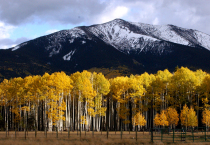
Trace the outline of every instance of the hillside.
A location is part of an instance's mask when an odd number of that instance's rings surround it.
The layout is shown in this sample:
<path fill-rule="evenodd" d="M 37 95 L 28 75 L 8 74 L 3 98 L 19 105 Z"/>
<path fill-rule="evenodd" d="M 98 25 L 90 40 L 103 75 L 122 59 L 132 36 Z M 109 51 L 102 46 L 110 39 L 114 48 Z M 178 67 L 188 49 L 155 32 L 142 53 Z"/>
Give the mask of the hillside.
<path fill-rule="evenodd" d="M 107 23 L 88 26 L 81 26 L 68 30 L 64 30 L 48 35 L 44 36 L 25 42 L 7 50 L 0 50 L 0 79 L 22 76 L 43 74 L 46 72 L 51 73 L 57 71 L 64 71 L 68 74 L 78 71 L 86 70 L 102 72 L 109 78 L 121 75 L 139 74 L 145 72 L 154 73 L 159 70 L 168 69 L 173 72 L 176 66 L 184 66 L 193 70 L 200 69 L 210 72 L 209 64 L 210 60 L 210 36 L 202 32 L 195 30 L 182 28 L 172 25 L 161 26 L 130 22 L 120 19 L 116 19 Z"/>

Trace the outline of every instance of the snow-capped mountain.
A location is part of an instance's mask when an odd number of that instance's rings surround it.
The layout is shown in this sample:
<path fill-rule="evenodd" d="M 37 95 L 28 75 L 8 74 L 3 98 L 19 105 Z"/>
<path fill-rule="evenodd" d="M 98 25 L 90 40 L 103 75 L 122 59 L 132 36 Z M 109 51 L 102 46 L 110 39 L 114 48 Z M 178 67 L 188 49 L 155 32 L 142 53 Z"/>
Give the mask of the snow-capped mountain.
<path fill-rule="evenodd" d="M 197 31 L 198 30 L 186 29 L 171 25 L 154 25 L 139 23 L 129 22 L 119 19 L 114 20 L 103 24 L 95 25 L 87 27 L 79 27 L 68 30 L 64 30 L 44 37 L 48 40 L 48 45 L 45 46 L 45 48 L 49 53 L 49 58 L 53 55 L 58 54 L 62 47 L 62 43 L 67 41 L 70 43 L 74 43 L 74 40 L 78 38 L 87 39 L 91 40 L 95 37 L 99 38 L 99 39 L 121 51 L 129 54 L 130 51 L 154 51 L 158 49 L 159 54 L 163 53 L 164 46 L 159 46 L 160 41 L 165 41 L 192 47 L 199 46 L 203 47 L 210 50 L 210 35 Z M 12 51 L 16 50 L 28 43 L 24 43 L 12 49 Z M 86 43 L 86 40 L 81 41 L 82 44 Z M 148 50 L 146 49 L 151 48 Z"/>
<path fill-rule="evenodd" d="M 130 50 L 134 50 L 147 51 L 147 45 L 151 46 L 156 47 L 155 43 L 159 43 L 161 40 L 166 41 L 182 45 L 194 47 L 199 45 L 209 50 L 210 50 L 210 35 L 200 32 L 196 30 L 188 29 L 186 29 L 171 25 L 167 25 L 163 26 L 159 25 L 152 25 L 140 23 L 127 22 L 123 20 L 119 19 L 116 19 L 116 20 L 103 24 L 89 27 L 88 30 L 94 34 L 96 36 L 100 38 L 107 43 L 115 47 L 116 49 L 129 53 Z M 163 47 L 159 47 L 159 53 L 163 52 Z"/>
<path fill-rule="evenodd" d="M 25 58 L 31 60 L 25 63 L 29 64 L 30 63 L 42 65 L 47 65 L 49 69 L 53 71 L 62 70 L 69 72 L 74 72 L 78 70 L 97 68 L 107 68 L 125 66 L 128 72 L 140 73 L 144 71 L 153 72 L 162 69 L 167 68 L 172 70 L 176 66 L 187 66 L 193 68 L 202 68 L 206 70 L 210 70 L 205 64 L 210 62 L 210 35 L 204 33 L 196 30 L 182 28 L 172 25 L 153 25 L 126 21 L 121 19 L 115 19 L 115 20 L 102 24 L 88 26 L 84 26 L 73 28 L 74 29 L 60 31 L 49 35 L 43 36 L 21 44 L 15 47 L 5 51 L 1 50 L 2 56 L 4 52 L 11 55 L 18 63 L 19 61 L 24 62 Z"/>

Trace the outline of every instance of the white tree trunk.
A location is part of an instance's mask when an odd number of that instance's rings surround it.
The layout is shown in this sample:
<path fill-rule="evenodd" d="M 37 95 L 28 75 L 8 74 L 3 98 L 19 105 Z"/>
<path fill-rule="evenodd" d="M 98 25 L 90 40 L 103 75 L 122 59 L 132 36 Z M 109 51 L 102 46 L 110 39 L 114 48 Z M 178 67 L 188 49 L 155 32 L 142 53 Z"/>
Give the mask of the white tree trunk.
<path fill-rule="evenodd" d="M 52 132 L 53 123 L 52 122 L 52 118 L 49 118 L 48 121 L 48 131 Z"/>

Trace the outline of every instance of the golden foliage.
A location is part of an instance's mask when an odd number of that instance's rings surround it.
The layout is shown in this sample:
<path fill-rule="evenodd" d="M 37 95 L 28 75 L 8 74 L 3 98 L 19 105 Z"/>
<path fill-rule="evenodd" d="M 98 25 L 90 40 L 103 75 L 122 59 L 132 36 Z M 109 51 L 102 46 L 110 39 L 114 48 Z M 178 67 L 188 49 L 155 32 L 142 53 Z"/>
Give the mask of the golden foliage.
<path fill-rule="evenodd" d="M 169 107 L 167 110 L 166 115 L 167 113 L 167 118 L 169 125 L 173 125 L 177 126 L 178 124 L 179 119 L 179 115 L 176 110 L 177 109 Z"/>
<path fill-rule="evenodd" d="M 161 122 L 160 118 L 160 114 L 158 112 L 155 116 L 154 121 L 155 126 L 160 126 L 160 122 Z"/>
<path fill-rule="evenodd" d="M 195 114 L 194 108 L 190 107 L 190 109 L 188 108 L 186 104 L 184 105 L 186 106 L 184 106 L 182 111 L 181 112 L 180 117 L 182 125 L 186 126 L 190 126 L 193 127 L 197 126 L 198 122 L 196 112 Z"/>
<path fill-rule="evenodd" d="M 139 111 L 132 119 L 132 120 L 136 127 L 137 125 L 141 126 L 145 126 L 146 125 L 146 121 L 144 115 L 142 115 Z"/>
<path fill-rule="evenodd" d="M 209 127 L 210 123 L 210 109 L 209 111 L 206 107 L 202 113 L 202 118 L 203 116 L 202 123 Z"/>
<path fill-rule="evenodd" d="M 118 116 L 125 123 L 130 123 L 131 121 L 128 116 L 132 113 L 132 124 L 144 126 L 146 121 L 142 113 L 149 110 L 147 109 L 151 107 L 151 101 L 153 101 L 153 106 L 156 111 L 163 110 L 160 115 L 157 113 L 154 119 L 154 122 L 156 126 L 178 125 L 179 115 L 175 109 L 181 109 L 180 119 L 182 125 L 194 127 L 198 124 L 196 113 L 192 107 L 189 109 L 186 104 L 181 111 L 182 105 L 187 103 L 192 106 L 197 110 L 204 108 L 202 122 L 207 125 L 209 124 L 208 112 L 210 95 L 210 75 L 202 71 L 203 70 L 192 71 L 184 67 L 179 68 L 172 74 L 167 69 L 163 71 L 159 71 L 155 74 L 149 74 L 146 72 L 140 75 L 121 76 L 113 78 L 109 80 L 101 73 L 92 72 L 92 73 L 85 70 L 82 72 L 77 72 L 69 76 L 62 72 L 57 72 L 50 74 L 46 73 L 42 76 L 38 75 L 30 76 L 23 78 L 18 77 L 8 80 L 6 79 L 0 83 L 0 105 L 6 107 L 11 107 L 11 111 L 15 114 L 15 119 L 20 121 L 20 111 L 37 111 L 40 105 L 46 105 L 46 112 L 49 119 L 52 119 L 54 125 L 60 120 L 65 120 L 66 111 L 67 105 L 69 100 L 74 99 L 75 105 L 79 111 L 78 115 L 84 115 L 80 118 L 82 124 L 86 123 L 86 118 L 88 124 L 88 117 L 99 117 L 106 116 L 107 104 L 112 99 L 117 102 L 116 108 Z M 109 73 L 109 69 L 102 69 L 104 72 Z M 203 106 L 199 106 L 199 101 L 202 100 Z M 123 70 L 127 70 L 123 67 L 119 67 Z M 114 74 L 120 74 L 117 70 Z"/>
<path fill-rule="evenodd" d="M 168 120 L 167 119 L 166 112 L 165 114 L 166 111 L 164 109 L 162 112 L 161 110 L 160 119 L 160 125 L 163 126 L 168 126 L 169 124 Z"/>

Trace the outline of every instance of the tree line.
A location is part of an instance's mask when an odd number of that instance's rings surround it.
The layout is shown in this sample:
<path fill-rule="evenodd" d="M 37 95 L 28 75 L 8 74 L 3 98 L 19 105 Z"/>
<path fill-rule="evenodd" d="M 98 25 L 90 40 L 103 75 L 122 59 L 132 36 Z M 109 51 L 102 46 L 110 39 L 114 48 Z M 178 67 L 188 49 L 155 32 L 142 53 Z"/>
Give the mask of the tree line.
<path fill-rule="evenodd" d="M 174 128 L 178 125 L 181 126 L 198 126 L 199 119 L 203 115 L 202 123 L 209 127 L 210 117 L 209 107 L 210 87 L 210 74 L 201 70 L 193 71 L 185 67 L 177 68 L 175 72 L 171 73 L 167 70 L 159 71 L 155 74 L 149 74 L 146 72 L 140 75 L 120 76 L 112 79 L 108 79 L 101 73 L 90 72 L 86 71 L 73 73 L 69 76 L 62 72 L 57 72 L 50 74 L 46 73 L 42 76 L 38 75 L 32 76 L 13 78 L 9 80 L 5 79 L 0 83 L 0 128 L 8 130 L 21 130 L 25 129 L 38 130 L 46 130 L 51 131 L 57 128 L 61 131 L 66 129 L 75 130 L 96 130 L 96 131 L 109 129 L 110 130 L 134 130 L 136 126 L 140 129 L 143 127 L 148 130 L 153 124 L 156 126 L 170 126 Z"/>

